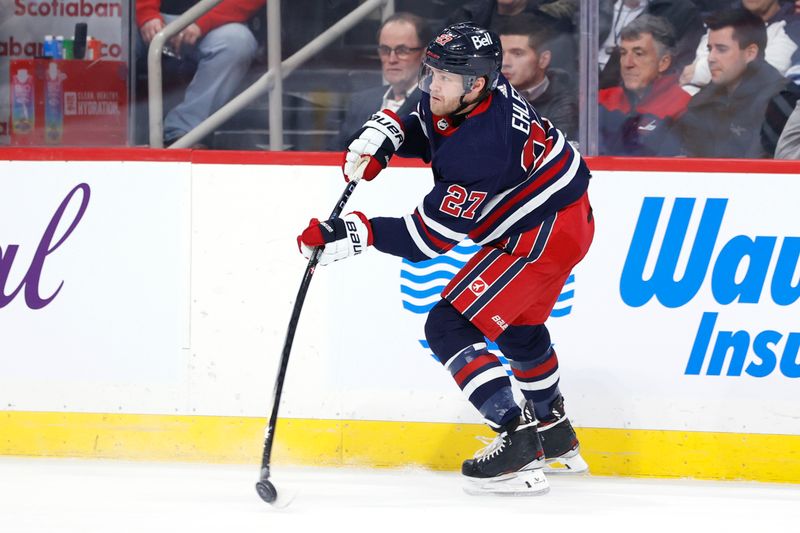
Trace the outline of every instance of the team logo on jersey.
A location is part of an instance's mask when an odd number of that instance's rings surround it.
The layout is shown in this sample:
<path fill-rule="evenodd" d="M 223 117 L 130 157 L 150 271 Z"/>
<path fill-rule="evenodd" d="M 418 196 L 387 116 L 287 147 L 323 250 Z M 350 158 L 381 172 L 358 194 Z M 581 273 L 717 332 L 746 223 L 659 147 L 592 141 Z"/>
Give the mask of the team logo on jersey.
<path fill-rule="evenodd" d="M 449 33 L 443 33 L 436 38 L 435 42 L 438 44 L 443 46 L 454 39 L 454 35 L 453 35 Z"/>
<path fill-rule="evenodd" d="M 474 294 L 479 295 L 485 291 L 488 286 L 481 278 L 476 278 L 470 286 L 470 289 Z"/>
<path fill-rule="evenodd" d="M 441 118 L 437 123 L 437 128 L 442 131 L 446 131 L 449 126 L 448 122 L 445 118 Z"/>

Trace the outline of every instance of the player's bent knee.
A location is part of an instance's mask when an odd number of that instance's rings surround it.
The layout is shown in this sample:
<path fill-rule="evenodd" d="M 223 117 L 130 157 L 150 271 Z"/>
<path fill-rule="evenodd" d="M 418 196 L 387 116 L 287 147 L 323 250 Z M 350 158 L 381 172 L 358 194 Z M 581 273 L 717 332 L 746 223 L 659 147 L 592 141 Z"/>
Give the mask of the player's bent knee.
<path fill-rule="evenodd" d="M 440 361 L 446 361 L 454 354 L 466 347 L 478 343 L 483 342 L 484 338 L 482 333 L 464 317 L 446 300 L 442 299 L 429 312 L 425 325 L 425 335 L 430 348 Z"/>
<path fill-rule="evenodd" d="M 498 347 L 508 359 L 518 361 L 532 361 L 542 358 L 546 358 L 551 345 L 551 340 L 549 332 L 545 325 L 536 325 L 510 326 L 497 340 Z"/>

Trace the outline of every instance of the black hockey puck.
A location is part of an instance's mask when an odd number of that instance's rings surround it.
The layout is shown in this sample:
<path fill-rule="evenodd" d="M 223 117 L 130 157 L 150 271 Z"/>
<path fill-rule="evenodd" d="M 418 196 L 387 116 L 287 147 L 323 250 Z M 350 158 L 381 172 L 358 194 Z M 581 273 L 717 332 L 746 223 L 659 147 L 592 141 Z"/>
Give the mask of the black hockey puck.
<path fill-rule="evenodd" d="M 261 499 L 270 504 L 274 503 L 277 498 L 277 491 L 273 484 L 269 481 L 265 479 L 260 481 L 256 483 L 256 489 Z"/>

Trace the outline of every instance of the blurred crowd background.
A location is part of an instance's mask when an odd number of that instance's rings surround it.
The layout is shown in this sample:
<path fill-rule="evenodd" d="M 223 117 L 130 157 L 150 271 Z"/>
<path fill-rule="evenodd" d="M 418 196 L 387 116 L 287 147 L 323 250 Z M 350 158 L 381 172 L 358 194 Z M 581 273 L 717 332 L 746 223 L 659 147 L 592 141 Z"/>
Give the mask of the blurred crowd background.
<path fill-rule="evenodd" d="M 376 110 L 387 107 L 402 113 L 414 107 L 420 95 L 415 82 L 426 44 L 449 23 L 470 20 L 495 30 L 504 48 L 503 73 L 528 100 L 587 155 L 794 159 L 800 157 L 800 49 L 800 0 L 474 0 L 394 0 L 392 14 L 378 8 L 284 78 L 280 97 L 283 149 L 307 151 L 343 150 L 349 136 Z M 164 108 L 163 145 L 170 146 L 268 71 L 266 0 L 224 0 L 170 41 L 162 53 Z M 146 51 L 155 34 L 198 0 L 133 0 L 125 14 L 130 33 L 131 123 L 128 145 L 149 144 Z M 280 32 L 281 58 L 288 58 L 365 2 L 361 0 L 281 0 Z M 223 150 L 264 150 L 270 148 L 269 96 L 264 93 L 191 146 Z"/>

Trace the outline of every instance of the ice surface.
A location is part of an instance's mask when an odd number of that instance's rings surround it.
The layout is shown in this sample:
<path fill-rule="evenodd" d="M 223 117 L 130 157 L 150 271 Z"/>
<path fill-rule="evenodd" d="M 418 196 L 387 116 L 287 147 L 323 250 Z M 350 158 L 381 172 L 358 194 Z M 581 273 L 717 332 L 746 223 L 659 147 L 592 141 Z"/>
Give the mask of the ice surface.
<path fill-rule="evenodd" d="M 0 457 L 0 532 L 116 533 L 121 532 L 220 533 L 320 531 L 395 531 L 463 533 L 475 531 L 505 531 L 527 533 L 568 533 L 574 531 L 676 531 L 680 533 L 729 531 L 800 531 L 800 485 L 550 475 L 551 493 L 538 497 L 466 496 L 459 474 L 416 470 L 376 470 L 286 467 L 274 466 L 272 479 L 281 494 L 296 492 L 296 497 L 286 509 L 276 509 L 262 502 L 253 488 L 258 476 L 258 465 L 245 466 Z"/>

